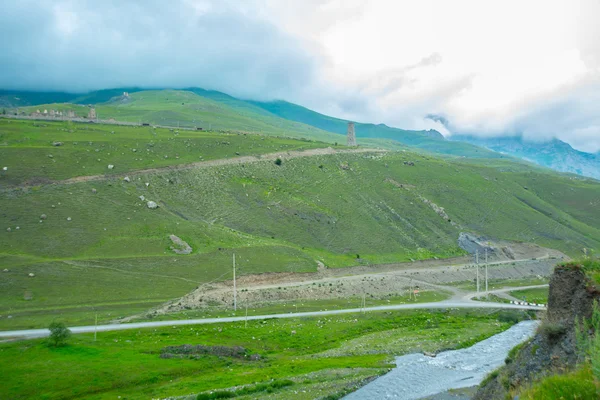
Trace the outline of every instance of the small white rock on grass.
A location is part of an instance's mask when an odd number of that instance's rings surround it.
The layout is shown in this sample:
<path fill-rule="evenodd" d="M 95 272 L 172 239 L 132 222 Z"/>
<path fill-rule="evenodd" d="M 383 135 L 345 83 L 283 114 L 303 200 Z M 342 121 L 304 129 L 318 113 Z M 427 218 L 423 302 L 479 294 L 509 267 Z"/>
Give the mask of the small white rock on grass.
<path fill-rule="evenodd" d="M 148 201 L 147 203 L 147 207 L 150 209 L 154 209 L 158 208 L 158 204 L 156 202 L 152 201 Z"/>
<path fill-rule="evenodd" d="M 71 221 L 73 219 L 71 217 L 67 217 L 67 221 Z"/>
<path fill-rule="evenodd" d="M 7 171 L 8 169 L 8 167 L 3 167 L 3 171 Z"/>
<path fill-rule="evenodd" d="M 114 165 L 110 164 L 108 166 L 109 171 L 110 170 L 114 169 Z"/>

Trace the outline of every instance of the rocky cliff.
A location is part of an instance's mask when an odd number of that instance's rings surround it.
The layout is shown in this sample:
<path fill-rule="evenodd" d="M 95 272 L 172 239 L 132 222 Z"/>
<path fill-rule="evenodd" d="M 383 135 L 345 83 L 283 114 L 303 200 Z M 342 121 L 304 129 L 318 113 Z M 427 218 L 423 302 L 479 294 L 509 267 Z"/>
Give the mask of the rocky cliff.
<path fill-rule="evenodd" d="M 589 280 L 582 269 L 577 264 L 567 264 L 557 266 L 551 278 L 549 291 L 548 308 L 536 335 L 528 342 L 523 345 L 513 359 L 509 356 L 506 361 L 507 365 L 492 375 L 493 379 L 486 379 L 473 398 L 479 400 L 500 399 L 504 400 L 519 387 L 535 379 L 548 374 L 560 373 L 574 367 L 578 360 L 576 341 L 576 321 L 591 317 L 594 300 L 600 299 L 600 294 L 595 286 Z"/>

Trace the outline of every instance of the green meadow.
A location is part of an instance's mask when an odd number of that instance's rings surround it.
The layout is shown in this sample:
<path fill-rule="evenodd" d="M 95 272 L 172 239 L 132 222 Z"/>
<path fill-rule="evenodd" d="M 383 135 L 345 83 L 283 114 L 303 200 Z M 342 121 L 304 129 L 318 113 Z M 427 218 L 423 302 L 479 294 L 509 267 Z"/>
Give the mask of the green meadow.
<path fill-rule="evenodd" d="M 110 332 L 99 332 L 95 342 L 91 333 L 73 336 L 66 347 L 48 347 L 44 339 L 0 344 L 0 358 L 11 361 L 0 363 L 4 383 L 0 387 L 0 398 L 15 399 L 144 399 L 192 395 L 223 391 L 237 391 L 242 399 L 255 398 L 261 390 L 260 397 L 284 399 L 291 397 L 303 399 L 336 398 L 361 385 L 365 379 L 380 375 L 393 366 L 392 361 L 394 356 L 417 351 L 433 352 L 453 348 L 467 347 L 509 327 L 521 314 L 450 311 L 421 311 L 417 312 L 392 312 L 361 314 L 322 318 L 305 318 L 289 320 L 269 320 L 235 323 Z M 219 354 L 204 354 L 192 357 L 160 357 L 167 346 L 180 346 L 185 344 L 210 346 L 243 347 L 243 357 L 235 357 Z"/>

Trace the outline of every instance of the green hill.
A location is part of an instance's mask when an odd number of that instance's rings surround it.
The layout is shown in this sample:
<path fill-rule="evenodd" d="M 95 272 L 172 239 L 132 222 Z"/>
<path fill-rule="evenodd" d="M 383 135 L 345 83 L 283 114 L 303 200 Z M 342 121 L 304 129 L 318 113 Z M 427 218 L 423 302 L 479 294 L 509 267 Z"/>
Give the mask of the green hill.
<path fill-rule="evenodd" d="M 97 310 L 102 321 L 142 311 L 167 300 L 181 296 L 205 282 L 229 278 L 232 253 L 239 257 L 239 274 L 282 271 L 316 271 L 317 260 L 335 268 L 464 254 L 456 243 L 460 231 L 473 231 L 494 238 L 532 242 L 578 255 L 582 248 L 600 249 L 600 215 L 597 211 L 600 182 L 573 178 L 505 160 L 440 159 L 408 151 L 324 154 L 300 157 L 287 154 L 293 150 L 312 151 L 330 144 L 256 135 L 159 129 L 110 125 L 0 119 L 0 159 L 5 170 L 0 170 L 0 265 L 8 270 L 0 275 L 0 315 L 12 315 L 11 319 L 0 318 L 0 327 L 39 327 L 60 315 L 69 323 L 90 323 L 91 310 Z M 194 248 L 191 255 L 176 255 L 171 250 L 170 233 L 179 236 Z M 276 152 L 282 160 L 281 166 L 274 163 L 274 157 L 231 162 L 232 158 Z M 206 162 L 181 169 L 175 166 L 202 160 Z M 147 208 L 147 200 L 158 203 L 157 209 Z M 182 103 L 178 93 L 172 107 Z"/>
<path fill-rule="evenodd" d="M 85 117 L 88 112 L 87 104 L 95 104 L 99 118 L 136 123 L 148 123 L 167 126 L 200 127 L 204 129 L 240 131 L 318 140 L 333 143 L 346 143 L 347 121 L 323 115 L 294 104 L 281 101 L 268 103 L 241 100 L 220 92 L 194 88 L 183 90 L 142 90 L 133 89 L 113 89 L 94 92 L 84 95 L 74 95 L 65 101 L 63 94 L 57 94 L 57 100 L 64 103 L 38 104 L 34 107 L 21 107 L 21 111 L 31 112 L 37 109 L 74 110 L 78 116 Z M 394 128 L 382 125 L 356 123 L 358 144 L 394 150 L 411 147 L 413 150 L 446 155 L 485 158 L 505 158 L 506 156 L 467 143 L 447 141 L 436 131 L 413 131 Z M 129 98 L 122 97 L 123 92 L 129 90 Z M 29 98 L 35 99 L 34 94 L 28 94 Z M 45 96 L 38 98 L 45 99 L 50 97 Z"/>

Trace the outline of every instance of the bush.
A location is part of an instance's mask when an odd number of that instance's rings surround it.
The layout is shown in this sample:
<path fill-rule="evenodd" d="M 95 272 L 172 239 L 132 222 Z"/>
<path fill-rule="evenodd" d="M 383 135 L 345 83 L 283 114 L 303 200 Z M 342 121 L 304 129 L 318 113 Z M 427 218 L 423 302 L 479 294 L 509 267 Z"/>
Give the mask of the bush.
<path fill-rule="evenodd" d="M 53 322 L 49 325 L 50 335 L 48 341 L 49 345 L 55 347 L 65 346 L 67 343 L 67 341 L 71 335 L 71 331 L 67 328 L 65 324 L 61 322 Z"/>
<path fill-rule="evenodd" d="M 562 325 L 557 323 L 553 323 L 545 321 L 539 326 L 539 333 L 546 337 L 548 340 L 552 341 L 557 339 L 561 336 L 566 333 L 566 327 Z"/>
<path fill-rule="evenodd" d="M 282 164 L 282 162 L 281 158 L 277 158 L 274 162 L 276 165 L 281 166 Z"/>

